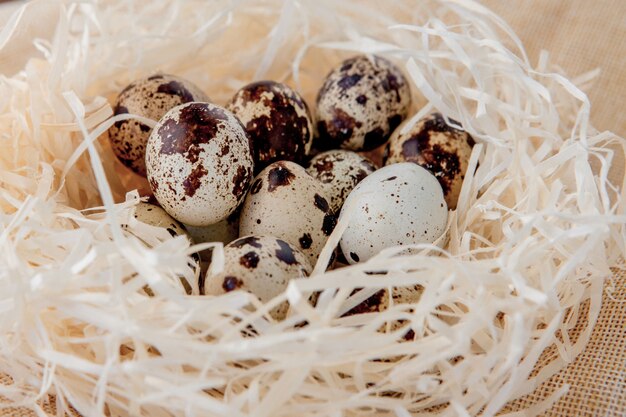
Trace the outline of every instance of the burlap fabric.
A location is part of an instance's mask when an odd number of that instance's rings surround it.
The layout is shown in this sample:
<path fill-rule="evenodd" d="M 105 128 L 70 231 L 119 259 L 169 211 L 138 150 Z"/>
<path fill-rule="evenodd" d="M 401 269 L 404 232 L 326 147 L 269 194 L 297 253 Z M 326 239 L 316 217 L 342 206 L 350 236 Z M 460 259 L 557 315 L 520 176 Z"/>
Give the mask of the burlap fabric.
<path fill-rule="evenodd" d="M 531 62 L 536 62 L 541 49 L 549 51 L 552 62 L 562 67 L 568 74 L 575 76 L 600 67 L 602 72 L 588 93 L 592 106 L 592 119 L 594 126 L 600 130 L 609 130 L 626 137 L 626 114 L 623 110 L 626 100 L 626 1 L 622 0 L 483 0 L 485 4 L 502 16 L 515 30 L 525 45 Z M 508 405 L 504 411 L 522 410 L 546 398 L 567 383 L 570 390 L 543 415 L 553 417 L 596 416 L 626 416 L 626 273 L 617 270 L 613 278 L 606 283 L 601 312 L 587 347 L 568 367 L 537 388 L 535 392 Z M 20 66 L 20 50 L 0 50 L 0 73 L 8 75 Z M 37 415 L 27 410 L 11 408 L 0 411 L 0 416 L 29 417 Z M 45 24 L 34 28 L 25 28 L 25 37 L 31 29 L 40 36 L 46 32 Z M 4 3 L 0 8 L 0 23 L 4 20 L 11 5 Z M 54 398 L 42 408 L 51 415 L 55 415 Z M 554 353 L 548 349 L 537 366 L 550 359 Z M 623 166 L 618 174 L 624 176 Z"/>
<path fill-rule="evenodd" d="M 626 135 L 626 114 L 618 110 L 626 103 L 626 2 L 621 0 L 586 1 L 548 0 L 484 0 L 485 4 L 505 19 L 523 41 L 532 63 L 536 61 L 542 48 L 550 52 L 550 61 L 562 67 L 568 74 L 575 76 L 600 67 L 601 72 L 593 87 L 587 92 L 592 104 L 592 122 L 597 129 L 613 131 L 622 137 Z M 542 385 L 532 394 L 510 404 L 506 411 L 521 410 L 545 398 L 565 384 L 569 384 L 569 392 L 543 415 L 547 417 L 599 416 L 626 416 L 626 274 L 617 271 L 612 281 L 606 283 L 601 312 L 587 347 L 567 368 Z M 548 361 L 552 353 L 547 351 L 542 359 Z M 622 166 L 621 175 L 625 172 Z"/>

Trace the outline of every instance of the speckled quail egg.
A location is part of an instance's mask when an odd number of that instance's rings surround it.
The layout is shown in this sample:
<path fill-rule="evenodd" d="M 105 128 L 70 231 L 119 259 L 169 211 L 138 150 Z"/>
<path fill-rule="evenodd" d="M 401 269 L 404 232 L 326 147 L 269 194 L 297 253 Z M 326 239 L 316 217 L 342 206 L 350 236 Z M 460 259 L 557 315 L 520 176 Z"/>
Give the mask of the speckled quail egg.
<path fill-rule="evenodd" d="M 158 123 L 151 134 L 147 144 L 146 155 L 147 176 L 154 195 L 161 206 L 172 216 L 183 223 L 194 226 L 205 226 L 219 222 L 229 216 L 237 207 L 243 199 L 249 187 L 253 172 L 253 160 L 251 143 L 243 127 L 233 114 L 223 108 L 213 104 L 192 102 L 178 106 L 168 112 Z"/>
<path fill-rule="evenodd" d="M 385 310 L 390 306 L 389 291 L 387 288 L 382 288 L 371 296 L 342 315 L 346 316 L 374 312 L 380 312 Z M 419 285 L 414 286 L 400 287 L 392 287 L 392 292 L 393 304 L 401 304 L 414 303 L 418 302 L 424 289 Z M 384 280 L 386 273 L 380 272 L 378 273 L 369 273 L 374 280 Z M 401 323 L 394 323 L 392 328 L 396 328 L 400 327 Z M 354 290 L 352 294 L 353 295 L 361 290 Z"/>
<path fill-rule="evenodd" d="M 181 235 L 185 236 L 189 236 L 187 232 L 182 225 L 168 214 L 160 207 L 156 205 L 148 203 L 140 202 L 135 206 L 134 217 L 139 221 L 146 224 L 157 227 L 165 228 L 172 237 Z"/>
<path fill-rule="evenodd" d="M 268 166 L 255 178 L 249 193 L 244 202 L 240 218 L 240 235 L 269 235 L 285 240 L 301 250 L 309 259 L 312 265 L 314 265 L 328 237 L 334 228 L 336 219 L 332 212 L 322 184 L 307 173 L 304 168 L 292 162 L 280 161 Z"/>
<path fill-rule="evenodd" d="M 193 240 L 183 226 L 160 207 L 149 203 L 140 202 L 135 206 L 134 213 L 134 217 L 139 221 L 148 225 L 163 228 L 173 237 L 180 236 L 185 236 L 191 243 Z M 194 253 L 191 257 L 193 262 L 192 266 L 195 272 L 195 279 L 199 279 L 200 267 L 199 256 Z M 190 294 L 192 290 L 187 281 L 181 277 L 181 282 L 187 293 Z M 150 295 L 153 295 L 152 291 L 147 287 L 143 289 Z"/>
<path fill-rule="evenodd" d="M 114 115 L 129 113 L 134 114 L 158 121 L 167 111 L 181 104 L 194 101 L 209 102 L 207 95 L 189 81 L 171 75 L 157 74 L 136 81 L 127 86 L 118 96 L 114 105 Z M 147 141 L 151 131 L 150 127 L 134 119 L 116 122 L 108 131 L 113 151 L 122 163 L 140 175 L 146 176 L 145 161 L 145 150 Z"/>
<path fill-rule="evenodd" d="M 255 155 L 255 171 L 258 172 L 274 161 L 285 160 L 301 163 L 310 151 L 313 139 L 313 125 L 308 107 L 300 95 L 295 91 L 284 84 L 272 81 L 258 81 L 245 86 L 236 93 L 226 108 L 233 112 L 243 124 L 253 143 Z"/>
<path fill-rule="evenodd" d="M 263 302 L 267 302 L 285 290 L 290 279 L 306 277 L 313 271 L 306 256 L 296 248 L 283 240 L 267 236 L 246 236 L 232 242 L 224 247 L 224 268 L 221 273 L 212 275 L 207 273 L 204 284 L 205 294 L 217 295 L 239 289 L 247 291 L 255 295 Z M 285 302 L 269 311 L 273 318 L 281 320 L 286 316 L 289 305 Z"/>
<path fill-rule="evenodd" d="M 389 305 L 389 298 L 387 289 L 380 289 L 368 298 L 355 306 L 348 311 L 343 314 L 342 317 L 354 315 L 367 313 L 380 312 L 386 310 Z M 352 292 L 352 296 L 363 290 L 357 289 Z"/>
<path fill-rule="evenodd" d="M 409 84 L 399 68 L 386 59 L 376 56 L 361 55 L 347 60 L 329 74 L 318 94 L 316 120 L 319 137 L 315 144 L 316 148 L 324 150 L 340 148 L 358 151 L 367 151 L 378 147 L 385 143 L 393 131 L 407 115 L 411 102 L 411 96 Z"/>
<path fill-rule="evenodd" d="M 348 225 L 340 241 L 340 247 L 346 259 L 351 263 L 367 260 L 385 248 L 402 245 L 425 243 L 431 243 L 441 236 L 446 226 L 448 212 L 441 187 L 436 179 L 430 172 L 418 165 L 411 163 L 400 163 L 383 167 L 371 174 L 358 184 L 346 200 L 341 213 L 341 217 L 349 215 Z M 349 213 L 345 212 L 353 203 L 355 208 Z"/>
<path fill-rule="evenodd" d="M 416 163 L 432 172 L 441 184 L 447 204 L 450 209 L 455 209 L 474 143 L 473 138 L 466 132 L 448 125 L 440 113 L 433 113 L 419 121 L 405 133 L 401 133 L 402 127 L 398 128 L 391 137 L 387 147 L 386 165 L 402 162 L 412 162 Z M 458 122 L 452 121 L 459 126 Z"/>
<path fill-rule="evenodd" d="M 377 169 L 370 160 L 354 152 L 343 150 L 333 150 L 319 154 L 312 159 L 308 165 L 307 172 L 322 183 L 329 199 L 330 206 L 333 213 L 338 213 L 346 198 L 355 186 L 368 175 Z"/>

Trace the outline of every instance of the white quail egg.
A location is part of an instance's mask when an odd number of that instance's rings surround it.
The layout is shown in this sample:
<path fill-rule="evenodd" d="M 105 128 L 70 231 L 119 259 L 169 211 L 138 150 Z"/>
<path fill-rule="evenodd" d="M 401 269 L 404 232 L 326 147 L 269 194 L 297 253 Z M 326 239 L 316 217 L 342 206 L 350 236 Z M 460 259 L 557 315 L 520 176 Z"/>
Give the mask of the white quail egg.
<path fill-rule="evenodd" d="M 431 243 L 441 236 L 446 226 L 448 212 L 441 187 L 436 179 L 429 171 L 413 163 L 401 163 L 384 167 L 371 174 L 358 184 L 346 200 L 340 216 L 350 215 L 349 222 L 340 242 L 341 249 L 346 259 L 351 263 L 367 260 L 385 248 L 402 245 L 425 243 Z M 355 209 L 350 213 L 346 213 L 346 208 L 355 204 Z"/>

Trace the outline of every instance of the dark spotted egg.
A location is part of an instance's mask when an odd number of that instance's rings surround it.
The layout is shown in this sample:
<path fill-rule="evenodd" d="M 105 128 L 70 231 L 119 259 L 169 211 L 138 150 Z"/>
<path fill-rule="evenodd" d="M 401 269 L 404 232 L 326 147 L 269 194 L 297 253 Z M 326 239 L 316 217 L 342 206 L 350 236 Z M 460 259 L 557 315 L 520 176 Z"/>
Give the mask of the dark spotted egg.
<path fill-rule="evenodd" d="M 283 240 L 267 236 L 246 236 L 232 242 L 224 247 L 224 268 L 221 273 L 212 275 L 209 270 L 205 278 L 204 287 L 205 295 L 218 295 L 239 289 L 250 292 L 256 296 L 263 302 L 267 302 L 284 291 L 291 279 L 306 277 L 311 273 L 312 269 L 307 257 L 300 251 L 292 245 Z M 285 319 L 289 305 L 285 302 L 271 310 L 270 314 L 277 320 Z"/>
<path fill-rule="evenodd" d="M 251 144 L 246 132 L 237 118 L 224 108 L 208 103 L 191 102 L 178 106 L 168 112 L 154 128 L 147 143 L 146 156 L 147 177 L 155 197 L 161 206 L 172 216 L 183 223 L 194 226 L 205 226 L 214 224 L 228 217 L 237 207 L 243 199 L 248 189 L 253 173 L 253 160 Z"/>
<path fill-rule="evenodd" d="M 139 221 L 146 224 L 157 227 L 165 228 L 172 237 L 178 236 L 180 235 L 190 237 L 189 235 L 182 225 L 168 214 L 159 206 L 148 203 L 140 202 L 135 206 L 134 217 Z"/>
<path fill-rule="evenodd" d="M 411 102 L 410 87 L 400 69 L 389 61 L 381 57 L 361 55 L 345 61 L 328 75 L 317 97 L 316 123 L 319 137 L 315 148 L 324 149 L 335 149 L 340 148 L 358 151 L 372 150 L 384 144 L 394 130 L 407 115 Z"/>
<path fill-rule="evenodd" d="M 284 84 L 272 81 L 260 81 L 246 85 L 236 93 L 226 108 L 233 112 L 243 124 L 253 143 L 255 155 L 255 171 L 259 172 L 273 161 L 286 160 L 301 163 L 310 152 L 313 138 L 313 127 L 308 107 L 300 95 L 295 91 Z"/>
<path fill-rule="evenodd" d="M 436 178 L 427 170 L 413 163 L 401 163 L 383 167 L 368 176 L 357 185 L 347 198 L 341 213 L 341 218 L 348 216 L 348 225 L 340 241 L 340 247 L 346 259 L 351 263 L 365 261 L 386 248 L 405 245 L 434 242 L 441 236 L 445 229 L 448 213 L 442 190 Z M 349 212 L 347 207 L 354 207 Z"/>
<path fill-rule="evenodd" d="M 171 75 L 157 74 L 146 78 L 135 81 L 126 87 L 117 97 L 114 107 L 115 115 L 129 113 L 134 114 L 158 121 L 165 113 L 174 107 L 184 103 L 195 101 L 207 102 L 210 98 L 191 82 Z M 120 161 L 135 172 L 141 175 L 146 176 L 145 159 L 145 150 L 147 141 L 151 131 L 150 127 L 134 119 L 116 122 L 108 131 L 111 145 L 114 152 Z"/>
<path fill-rule="evenodd" d="M 328 237 L 334 228 L 336 221 L 329 204 L 323 185 L 307 173 L 304 168 L 292 162 L 280 161 L 268 166 L 255 178 L 243 205 L 240 217 L 240 235 L 268 235 L 283 239 L 301 250 L 309 259 L 312 265 L 314 265 Z"/>
<path fill-rule="evenodd" d="M 180 236 L 185 236 L 191 243 L 195 243 L 192 238 L 183 226 L 160 207 L 156 205 L 148 203 L 140 202 L 135 207 L 134 214 L 134 218 L 140 222 L 151 226 L 163 228 L 173 237 Z M 199 277 L 201 268 L 199 256 L 194 253 L 191 257 L 191 263 L 189 264 L 194 270 L 194 278 L 196 281 Z M 180 281 L 187 293 L 190 295 L 192 291 L 191 287 L 184 277 L 180 277 Z M 153 295 L 152 290 L 148 287 L 143 288 L 149 295 Z"/>
<path fill-rule="evenodd" d="M 405 133 L 401 133 L 402 127 L 397 129 L 390 139 L 387 149 L 386 165 L 402 162 L 414 162 L 432 172 L 442 186 L 447 204 L 450 209 L 456 208 L 458 198 L 465 175 L 474 143 L 473 138 L 466 132 L 448 125 L 440 113 L 433 113 L 419 121 Z"/>
<path fill-rule="evenodd" d="M 354 187 L 364 178 L 376 170 L 376 168 L 370 160 L 354 152 L 343 150 L 331 150 L 317 155 L 310 162 L 307 169 L 307 172 L 322 183 L 327 194 L 332 211 L 338 214 L 345 200 Z"/>

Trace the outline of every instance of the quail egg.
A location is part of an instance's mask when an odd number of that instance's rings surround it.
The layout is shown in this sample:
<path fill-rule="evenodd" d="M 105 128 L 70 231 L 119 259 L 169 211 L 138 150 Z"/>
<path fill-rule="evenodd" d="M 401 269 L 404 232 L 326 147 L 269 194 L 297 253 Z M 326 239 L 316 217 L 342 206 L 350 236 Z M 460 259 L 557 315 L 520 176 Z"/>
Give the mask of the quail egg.
<path fill-rule="evenodd" d="M 376 170 L 376 168 L 370 160 L 354 152 L 343 150 L 333 150 L 319 154 L 312 159 L 308 165 L 307 172 L 322 183 L 329 199 L 330 206 L 333 213 L 338 213 L 345 200 L 354 187 L 364 178 Z"/>
<path fill-rule="evenodd" d="M 368 151 L 383 145 L 393 131 L 407 115 L 411 102 L 410 86 L 398 67 L 382 57 L 361 55 L 349 59 L 343 62 L 327 76 L 318 94 L 316 120 L 319 137 L 315 147 L 323 150 L 340 148 L 358 151 Z"/>
<path fill-rule="evenodd" d="M 253 168 L 253 160 L 251 143 L 243 127 L 233 114 L 221 107 L 208 103 L 191 102 L 175 107 L 162 118 L 153 130 L 148 141 L 146 152 L 146 164 L 149 183 L 157 201 L 172 217 L 186 224 L 194 226 L 207 226 L 223 220 L 233 213 L 245 196 L 252 178 Z"/>
<path fill-rule="evenodd" d="M 322 184 L 307 173 L 304 168 L 292 162 L 280 161 L 268 166 L 255 178 L 249 193 L 244 202 L 240 218 L 240 235 L 270 235 L 284 240 L 298 248 L 309 257 L 310 263 L 314 265 L 328 237 L 334 228 L 336 219 L 332 212 Z"/>
<path fill-rule="evenodd" d="M 134 218 L 140 222 L 151 226 L 163 228 L 173 237 L 180 236 L 185 236 L 193 244 L 193 240 L 182 225 L 168 214 L 159 206 L 148 203 L 140 202 L 135 206 L 134 213 Z M 189 265 L 193 267 L 195 275 L 195 280 L 199 279 L 200 269 L 200 258 L 195 252 L 191 257 L 192 263 Z M 181 277 L 180 280 L 186 292 L 190 295 L 192 291 L 191 287 L 185 278 Z M 148 287 L 143 288 L 148 294 L 152 296 L 154 292 Z"/>
<path fill-rule="evenodd" d="M 291 279 L 306 277 L 313 271 L 306 256 L 296 248 L 283 240 L 268 236 L 246 236 L 232 242 L 224 247 L 224 270 L 218 274 L 210 275 L 210 269 L 205 278 L 204 287 L 205 294 L 212 295 L 218 295 L 239 289 L 247 291 L 255 295 L 263 302 L 267 302 L 284 291 Z M 284 302 L 270 311 L 271 316 L 278 321 L 285 318 L 289 307 L 288 303 Z"/>
<path fill-rule="evenodd" d="M 340 247 L 346 259 L 351 263 L 367 260 L 385 248 L 402 245 L 425 243 L 431 243 L 441 236 L 446 226 L 448 212 L 441 187 L 436 179 L 429 171 L 413 163 L 401 163 L 383 167 L 371 174 L 358 184 L 346 200 L 340 217 L 349 216 L 347 228 L 341 238 Z M 346 208 L 353 204 L 355 208 L 347 214 Z"/>
<path fill-rule="evenodd" d="M 236 115 L 245 127 L 253 143 L 255 155 L 255 164 L 256 172 L 260 172 L 264 168 L 271 163 L 280 160 L 287 160 L 301 163 L 310 151 L 313 138 L 313 127 L 309 110 L 307 105 L 299 94 L 284 84 L 272 81 L 259 81 L 247 85 L 238 91 L 226 107 Z"/>
<path fill-rule="evenodd" d="M 156 74 L 149 77 L 137 80 L 129 85 L 119 94 L 114 105 L 114 115 L 129 113 L 134 114 L 158 121 L 167 111 L 180 104 L 195 101 L 207 102 L 210 98 L 197 87 L 188 81 L 172 75 Z M 140 175 L 146 176 L 145 159 L 145 150 L 147 141 L 151 131 L 150 127 L 134 119 L 116 122 L 108 131 L 113 151 L 122 163 Z"/>
<path fill-rule="evenodd" d="M 466 132 L 448 125 L 440 113 L 433 113 L 419 121 L 405 133 L 401 133 L 402 128 L 397 129 L 392 136 L 387 146 L 386 165 L 402 162 L 414 162 L 427 169 L 433 173 L 441 185 L 449 209 L 455 209 L 474 143 L 473 138 Z M 453 123 L 459 125 L 458 121 Z"/>

